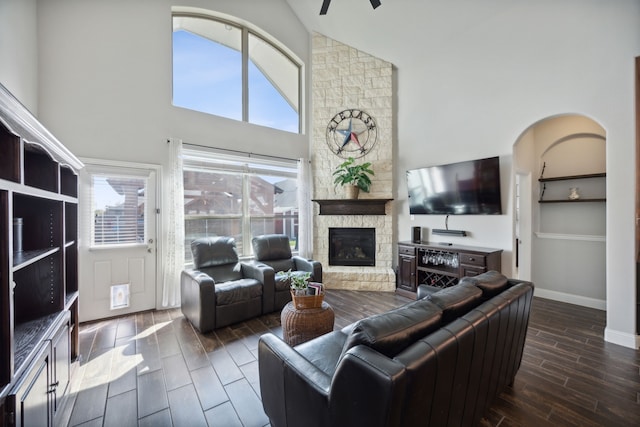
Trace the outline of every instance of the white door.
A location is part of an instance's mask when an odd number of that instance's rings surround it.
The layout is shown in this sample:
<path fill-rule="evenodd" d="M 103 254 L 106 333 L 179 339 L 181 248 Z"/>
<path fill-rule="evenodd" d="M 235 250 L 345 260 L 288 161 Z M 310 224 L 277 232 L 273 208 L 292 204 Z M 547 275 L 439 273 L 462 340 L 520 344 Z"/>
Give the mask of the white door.
<path fill-rule="evenodd" d="M 157 263 L 156 227 L 157 217 L 156 199 L 157 173 L 154 168 L 126 166 L 122 164 L 100 164 L 87 162 L 80 175 L 80 185 L 81 195 L 79 203 L 80 211 L 79 225 L 80 229 L 79 262 L 79 321 L 86 321 L 116 316 L 155 308 Z"/>

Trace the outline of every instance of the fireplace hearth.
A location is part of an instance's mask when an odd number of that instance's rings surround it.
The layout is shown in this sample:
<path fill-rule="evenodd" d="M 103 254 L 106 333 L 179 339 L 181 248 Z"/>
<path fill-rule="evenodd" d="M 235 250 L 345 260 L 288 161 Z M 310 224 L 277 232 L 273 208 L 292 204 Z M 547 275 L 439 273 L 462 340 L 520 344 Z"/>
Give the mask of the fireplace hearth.
<path fill-rule="evenodd" d="M 329 228 L 329 265 L 336 266 L 375 266 L 375 255 L 376 251 L 375 234 L 375 228 Z"/>

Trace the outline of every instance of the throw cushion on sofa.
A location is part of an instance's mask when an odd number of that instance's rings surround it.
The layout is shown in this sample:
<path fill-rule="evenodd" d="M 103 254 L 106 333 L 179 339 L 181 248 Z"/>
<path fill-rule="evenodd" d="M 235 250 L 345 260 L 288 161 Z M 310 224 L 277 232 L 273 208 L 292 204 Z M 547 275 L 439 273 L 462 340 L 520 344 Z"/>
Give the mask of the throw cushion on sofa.
<path fill-rule="evenodd" d="M 466 313 L 473 308 L 481 303 L 483 292 L 479 288 L 470 283 L 461 282 L 457 285 L 443 289 L 426 297 L 426 299 L 431 301 L 443 311 L 443 322 L 448 323 Z"/>
<path fill-rule="evenodd" d="M 507 277 L 500 273 L 492 270 L 473 277 L 466 277 L 461 280 L 460 283 L 470 283 L 482 290 L 484 300 L 488 299 L 500 293 L 509 286 Z"/>
<path fill-rule="evenodd" d="M 435 304 L 430 301 L 423 299 L 382 314 L 372 316 L 357 322 L 347 337 L 340 358 L 352 347 L 362 344 L 366 345 L 388 357 L 392 357 L 410 345 L 417 339 L 426 335 L 437 329 L 441 324 L 442 311 Z"/>

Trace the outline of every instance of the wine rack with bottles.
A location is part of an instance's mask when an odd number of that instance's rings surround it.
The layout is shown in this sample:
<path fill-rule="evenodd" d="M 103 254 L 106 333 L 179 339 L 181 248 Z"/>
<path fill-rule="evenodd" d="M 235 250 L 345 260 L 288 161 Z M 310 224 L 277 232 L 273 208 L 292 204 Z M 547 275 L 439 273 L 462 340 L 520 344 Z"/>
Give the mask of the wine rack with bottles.
<path fill-rule="evenodd" d="M 474 276 L 490 270 L 500 271 L 502 249 L 496 249 L 437 243 L 422 242 L 418 243 L 410 242 L 398 242 L 399 263 L 398 270 L 398 285 L 396 291 L 403 295 L 415 298 L 418 286 L 424 284 L 441 288 L 445 288 L 457 284 L 460 278 L 467 276 Z"/>

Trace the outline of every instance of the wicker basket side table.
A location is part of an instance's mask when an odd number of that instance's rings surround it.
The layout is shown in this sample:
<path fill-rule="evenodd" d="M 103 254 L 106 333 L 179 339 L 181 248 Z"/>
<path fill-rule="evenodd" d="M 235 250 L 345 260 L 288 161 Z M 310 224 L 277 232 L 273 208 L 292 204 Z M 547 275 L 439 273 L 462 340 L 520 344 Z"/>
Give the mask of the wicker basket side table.
<path fill-rule="evenodd" d="M 286 304 L 281 313 L 281 322 L 283 333 L 283 339 L 288 345 L 294 346 L 310 340 L 326 333 L 333 331 L 335 315 L 333 310 L 329 304 L 323 301 L 321 307 L 317 308 L 303 309 L 299 310 L 295 308 L 292 302 Z"/>

